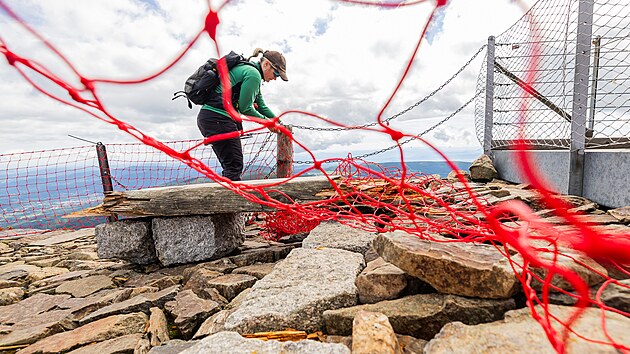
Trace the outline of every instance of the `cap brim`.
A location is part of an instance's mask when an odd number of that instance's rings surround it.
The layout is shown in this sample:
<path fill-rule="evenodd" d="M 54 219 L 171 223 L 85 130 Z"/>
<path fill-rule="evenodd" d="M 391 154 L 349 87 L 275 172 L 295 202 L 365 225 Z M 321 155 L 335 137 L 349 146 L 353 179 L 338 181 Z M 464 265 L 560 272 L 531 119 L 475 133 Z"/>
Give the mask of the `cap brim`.
<path fill-rule="evenodd" d="M 283 79 L 281 80 L 288 81 L 288 78 L 285 72 L 280 72 L 280 77 Z"/>

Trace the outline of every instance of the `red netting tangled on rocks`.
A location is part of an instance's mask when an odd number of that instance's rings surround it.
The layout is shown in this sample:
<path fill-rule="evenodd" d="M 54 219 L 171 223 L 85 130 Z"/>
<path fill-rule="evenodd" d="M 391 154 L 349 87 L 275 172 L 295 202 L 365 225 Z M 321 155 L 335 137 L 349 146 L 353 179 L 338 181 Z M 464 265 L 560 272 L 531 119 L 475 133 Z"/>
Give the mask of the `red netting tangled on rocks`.
<path fill-rule="evenodd" d="M 0 8 L 26 29 L 67 65 L 76 76 L 77 86 L 61 79 L 43 63 L 38 63 L 16 52 L 0 36 L 0 51 L 11 65 L 38 91 L 51 98 L 110 124 L 150 147 L 154 148 L 251 201 L 277 209 L 278 213 L 268 215 L 267 224 L 279 236 L 295 232 L 297 227 L 306 232 L 323 220 L 333 220 L 370 231 L 403 231 L 421 238 L 438 242 L 465 242 L 493 244 L 509 261 L 522 284 L 526 299 L 534 317 L 542 326 L 555 350 L 563 352 L 573 324 L 588 305 L 602 309 L 602 328 L 606 331 L 604 310 L 630 315 L 605 305 L 598 296 L 610 284 L 624 285 L 604 274 L 600 275 L 606 279 L 595 296 L 590 295 L 589 286 L 579 274 L 560 265 L 559 259 L 572 259 L 586 270 L 599 273 L 595 267 L 579 260 L 576 254 L 581 254 L 630 275 L 624 266 L 630 264 L 630 235 L 587 222 L 566 199 L 549 192 L 548 183 L 541 178 L 527 153 L 521 150 L 518 163 L 523 174 L 527 176 L 539 203 L 564 222 L 562 227 L 544 220 L 525 203 L 517 201 L 494 203 L 486 192 L 480 192 L 459 173 L 457 181 L 447 181 L 431 176 L 410 173 L 405 167 L 405 158 L 401 145 L 403 139 L 417 139 L 440 155 L 454 171 L 459 169 L 436 146 L 420 137 L 391 128 L 381 117 L 402 85 L 419 51 L 422 40 L 436 11 L 446 4 L 446 0 L 437 0 L 400 79 L 376 118 L 377 125 L 363 129 L 386 135 L 399 147 L 402 169 L 395 172 L 382 170 L 359 159 L 345 158 L 317 159 L 308 146 L 295 139 L 291 131 L 279 123 L 279 119 L 289 115 L 305 115 L 341 128 L 347 126 L 314 113 L 297 110 L 285 111 L 275 119 L 265 120 L 244 116 L 237 112 L 227 98 L 231 96 L 228 82 L 224 81 L 224 104 L 234 119 L 257 123 L 255 127 L 243 132 L 234 132 L 208 138 L 181 149 L 177 149 L 146 134 L 109 112 L 97 93 L 97 88 L 103 84 L 129 85 L 150 81 L 174 66 L 201 37 L 207 34 L 214 42 L 217 53 L 221 53 L 217 37 L 219 14 L 229 1 L 209 10 L 202 28 L 171 63 L 150 76 L 131 80 L 92 79 L 85 76 L 51 43 L 19 17 L 4 1 L 0 1 Z M 313 171 L 326 175 L 332 186 L 325 200 L 303 203 L 280 201 L 269 194 L 267 188 L 285 182 L 276 180 L 263 185 L 235 184 L 219 175 L 192 152 L 216 140 L 263 131 L 268 128 L 277 128 L 311 156 L 312 164 L 289 179 L 298 178 Z M 570 318 L 553 318 L 547 308 L 549 292 L 553 289 L 576 298 L 575 310 Z M 339 0 L 346 3 L 387 7 L 410 6 L 427 2 L 420 0 L 400 4 L 365 1 Z M 29 77 L 34 74 L 41 76 L 68 94 L 70 99 L 55 94 Z M 626 352 L 630 349 L 609 337 L 600 343 Z M 572 292 L 561 289 L 552 284 L 553 277 L 560 277 L 570 284 Z M 219 69 L 223 77 L 228 76 L 225 62 L 219 62 Z M 334 174 L 324 168 L 328 164 L 338 165 Z M 529 65 L 535 69 L 537 64 L 534 60 Z M 535 78 L 527 76 L 526 81 L 530 82 Z"/>

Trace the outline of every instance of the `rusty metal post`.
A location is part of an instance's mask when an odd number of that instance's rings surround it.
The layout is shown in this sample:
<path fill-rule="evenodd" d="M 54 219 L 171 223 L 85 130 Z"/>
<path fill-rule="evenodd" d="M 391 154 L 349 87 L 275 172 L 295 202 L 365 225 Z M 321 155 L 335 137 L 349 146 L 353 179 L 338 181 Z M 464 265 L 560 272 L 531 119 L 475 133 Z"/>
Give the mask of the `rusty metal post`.
<path fill-rule="evenodd" d="M 104 195 L 110 194 L 113 190 L 113 186 L 112 182 L 110 169 L 108 161 L 106 149 L 105 145 L 100 142 L 97 142 L 96 147 L 98 160 L 100 173 L 102 181 Z M 107 217 L 109 222 L 117 221 L 118 217 L 116 215 L 112 215 Z"/>
<path fill-rule="evenodd" d="M 277 174 L 277 178 L 284 178 L 292 176 L 293 151 L 293 146 L 292 141 L 290 137 L 282 133 L 277 133 L 277 164 L 276 168 Z M 292 129 L 289 125 L 285 127 L 290 131 L 292 131 Z"/>

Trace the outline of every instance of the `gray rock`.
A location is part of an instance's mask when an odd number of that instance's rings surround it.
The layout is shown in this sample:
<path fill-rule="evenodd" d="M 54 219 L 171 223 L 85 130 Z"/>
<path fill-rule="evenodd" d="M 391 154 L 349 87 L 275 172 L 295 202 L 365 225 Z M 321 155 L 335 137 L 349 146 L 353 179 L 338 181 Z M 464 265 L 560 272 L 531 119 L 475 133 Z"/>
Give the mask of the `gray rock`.
<path fill-rule="evenodd" d="M 337 249 L 294 249 L 284 261 L 279 262 L 271 273 L 256 283 L 233 314 L 228 317 L 225 324 L 227 330 L 245 333 L 280 330 L 291 328 L 313 332 L 323 328 L 322 312 L 328 310 L 357 305 L 357 290 L 354 284 L 356 277 L 365 265 L 362 254 Z"/>
<path fill-rule="evenodd" d="M 130 219 L 97 225 L 95 228 L 95 234 L 97 242 L 97 253 L 100 258 L 115 258 L 127 260 L 133 263 L 140 264 L 149 264 L 157 262 L 157 258 L 153 239 L 151 235 L 151 222 Z"/>
<path fill-rule="evenodd" d="M 112 288 L 115 286 L 109 276 L 103 275 L 97 275 L 66 282 L 58 286 L 55 291 L 60 294 L 66 293 L 70 294 L 74 297 L 84 297 L 104 289 Z"/>
<path fill-rule="evenodd" d="M 163 265 L 181 264 L 204 260 L 218 259 L 227 255 L 236 249 L 244 240 L 243 232 L 244 221 L 240 213 L 220 214 L 208 216 L 198 216 L 163 218 L 154 218 L 152 222 L 153 235 L 157 256 Z"/>
<path fill-rule="evenodd" d="M 500 321 L 472 326 L 456 322 L 445 325 L 438 335 L 427 344 L 424 349 L 426 354 L 449 353 L 487 353 L 491 354 L 508 353 L 530 353 L 551 354 L 556 352 L 551 345 L 540 324 L 532 317 L 528 308 L 506 312 L 505 319 Z M 570 332 L 565 353 L 618 353 L 616 349 L 611 346 L 595 343 L 597 341 L 610 343 L 602 329 L 602 313 L 600 308 L 587 308 L 580 318 L 572 325 L 571 330 L 590 340 L 581 339 L 574 334 Z M 630 346 L 630 338 L 627 333 L 630 326 L 630 318 L 611 312 L 606 312 L 606 327 L 608 332 L 615 341 L 621 345 Z M 570 307 L 550 305 L 549 309 L 556 318 L 566 320 L 576 308 Z M 563 329 L 556 320 L 551 320 L 553 326 L 557 332 Z M 536 310 L 541 315 L 543 310 L 537 305 Z"/>
<path fill-rule="evenodd" d="M 407 286 L 407 280 L 406 273 L 399 268 L 390 263 L 386 262 L 380 257 L 375 260 L 368 263 L 366 267 L 357 278 L 355 283 L 358 289 L 359 295 L 359 301 L 364 304 L 371 303 L 376 303 L 385 300 L 391 300 L 397 298 Z"/>
<path fill-rule="evenodd" d="M 447 181 L 452 182 L 458 182 L 460 181 L 458 176 L 456 172 L 454 171 L 450 171 L 452 172 L 449 172 L 446 178 Z M 470 181 L 471 177 L 469 172 L 464 170 L 458 170 L 458 171 L 463 177 L 465 181 Z"/>
<path fill-rule="evenodd" d="M 56 235 L 53 237 L 49 237 L 45 239 L 38 239 L 29 243 L 29 246 L 48 246 L 55 245 L 72 241 L 96 235 L 95 234 L 95 228 L 84 228 L 86 229 L 75 230 L 77 231 L 65 232 L 60 235 Z"/>
<path fill-rule="evenodd" d="M 352 351 L 356 353 L 402 354 L 394 331 L 386 316 L 382 314 L 360 310 L 357 313 L 353 321 L 352 344 Z"/>
<path fill-rule="evenodd" d="M 374 247 L 384 260 L 395 265 L 407 273 L 424 281 L 434 287 L 438 292 L 472 297 L 489 298 L 509 298 L 515 293 L 520 284 L 504 256 L 491 245 L 466 243 L 438 242 L 420 239 L 416 236 L 397 231 L 390 233 L 379 234 L 374 242 Z"/>
<path fill-rule="evenodd" d="M 25 278 L 30 273 L 39 271 L 41 268 L 36 266 L 24 263 L 24 261 L 17 261 L 0 266 L 0 280 L 16 280 Z"/>
<path fill-rule="evenodd" d="M 259 264 L 255 264 L 238 268 L 232 271 L 233 273 L 238 274 L 244 274 L 256 277 L 257 279 L 261 279 L 272 271 L 276 263 L 263 263 Z"/>
<path fill-rule="evenodd" d="M 65 352 L 90 343 L 103 341 L 130 334 L 143 332 L 148 319 L 146 315 L 142 313 L 134 313 L 132 314 L 120 315 L 108 317 L 83 326 L 70 331 L 59 333 L 43 339 L 20 351 L 20 354 L 43 353 L 43 354 Z"/>
<path fill-rule="evenodd" d="M 109 316 L 120 314 L 125 314 L 135 312 L 140 312 L 149 313 L 151 307 L 163 307 L 165 303 L 174 299 L 179 290 L 179 286 L 175 286 L 153 293 L 143 293 L 127 300 L 106 306 L 86 316 L 79 321 L 81 325 Z"/>
<path fill-rule="evenodd" d="M 59 304 L 70 298 L 70 295 L 59 295 L 37 294 L 14 304 L 0 307 L 0 324 L 13 324 L 25 318 L 31 317 L 50 310 L 54 308 Z"/>
<path fill-rule="evenodd" d="M 266 248 L 245 250 L 236 255 L 229 257 L 229 260 L 238 267 L 243 267 L 251 265 L 258 263 L 270 263 L 276 261 L 277 257 L 272 247 Z"/>
<path fill-rule="evenodd" d="M 149 339 L 143 337 L 139 342 L 138 340 L 138 342 L 133 350 L 133 354 L 148 354 L 151 348 L 151 345 Z"/>
<path fill-rule="evenodd" d="M 184 339 L 189 339 L 193 336 L 194 332 L 204 320 L 216 312 L 220 310 L 220 304 L 214 301 L 199 298 L 192 290 L 184 290 L 176 295 L 174 300 L 166 303 L 165 308 L 171 315 L 174 319 L 174 323 L 179 329 Z"/>
<path fill-rule="evenodd" d="M 221 310 L 208 318 L 202 323 L 197 331 L 193 337 L 193 339 L 198 339 L 203 338 L 216 333 L 220 332 L 224 330 L 224 325 L 227 318 L 233 311 L 229 310 Z"/>
<path fill-rule="evenodd" d="M 396 334 L 398 342 L 402 349 L 403 354 L 419 354 L 423 353 L 424 347 L 428 341 L 422 339 L 418 339 L 410 336 Z"/>
<path fill-rule="evenodd" d="M 86 298 L 71 298 L 58 305 L 58 309 L 70 309 L 74 320 L 78 321 L 97 310 L 113 303 L 125 301 L 131 297 L 134 289 L 128 289 L 115 290 L 111 292 L 101 293 L 95 294 Z"/>
<path fill-rule="evenodd" d="M 217 260 L 208 262 L 201 263 L 191 267 L 185 269 L 182 274 L 184 277 L 184 281 L 187 281 L 190 277 L 196 270 L 201 268 L 219 272 L 224 273 L 229 273 L 235 269 L 239 267 L 228 258 L 222 258 Z"/>
<path fill-rule="evenodd" d="M 491 159 L 488 155 L 482 155 L 473 162 L 469 168 L 470 172 L 470 178 L 474 181 L 485 182 L 490 181 L 499 177 L 497 170 L 495 168 Z"/>
<path fill-rule="evenodd" d="M 67 255 L 67 259 L 72 260 L 81 260 L 94 261 L 99 259 L 98 255 L 96 252 L 86 251 L 76 251 L 78 252 L 69 253 L 71 254 Z"/>
<path fill-rule="evenodd" d="M 614 217 L 619 220 L 619 222 L 626 224 L 630 224 L 630 206 L 626 206 L 624 207 L 608 210 L 608 213 Z"/>
<path fill-rule="evenodd" d="M 21 284 L 20 282 L 9 280 L 0 280 L 0 289 L 11 288 L 15 287 L 19 287 Z"/>
<path fill-rule="evenodd" d="M 302 248 L 317 248 L 321 247 L 341 249 L 362 254 L 367 253 L 376 234 L 335 222 L 322 222 L 310 232 L 309 236 L 302 241 Z"/>
<path fill-rule="evenodd" d="M 283 342 L 272 340 L 266 341 L 255 339 L 247 339 L 234 332 L 221 332 L 205 338 L 195 345 L 180 353 L 183 354 L 212 353 L 242 353 L 275 354 L 279 353 L 288 354 L 350 354 L 350 350 L 341 344 L 322 343 L 310 340 L 304 340 L 296 342 Z"/>
<path fill-rule="evenodd" d="M 186 341 L 175 339 L 171 340 L 165 344 L 158 347 L 154 347 L 147 353 L 152 354 L 178 354 L 191 347 L 197 344 L 200 341 Z"/>
<path fill-rule="evenodd" d="M 149 325 L 147 331 L 151 346 L 159 346 L 164 343 L 168 342 L 170 338 L 168 327 L 168 323 L 165 314 L 160 308 L 154 307 L 150 309 Z"/>
<path fill-rule="evenodd" d="M 179 275 L 166 275 L 158 272 L 154 272 L 156 273 L 134 275 L 133 277 L 127 280 L 124 284 L 127 287 L 132 287 L 137 288 L 146 286 L 151 287 L 157 288 L 161 290 L 180 284 L 183 280 L 183 276 Z"/>
<path fill-rule="evenodd" d="M 45 337 L 70 329 L 74 329 L 74 324 L 71 320 L 71 311 L 67 310 L 53 310 L 47 312 L 31 315 L 27 317 L 20 317 L 16 318 L 17 323 L 10 327 L 10 332 L 5 335 L 0 336 L 0 347 L 33 343 Z"/>
<path fill-rule="evenodd" d="M 621 285 L 614 284 L 610 284 L 606 287 L 602 293 L 601 298 L 602 302 L 608 306 L 612 307 L 630 314 L 630 280 L 620 280 Z"/>
<path fill-rule="evenodd" d="M 126 335 L 120 337 L 111 339 L 85 346 L 78 348 L 67 353 L 70 354 L 92 354 L 96 353 L 101 354 L 109 354 L 132 353 L 138 343 L 142 338 L 142 334 L 138 333 Z"/>
<path fill-rule="evenodd" d="M 183 290 L 191 289 L 198 296 L 202 298 L 215 300 L 211 297 L 215 294 L 210 293 L 208 290 L 213 290 L 218 293 L 215 289 L 209 287 L 208 282 L 215 278 L 219 277 L 223 275 L 223 273 L 218 272 L 202 268 L 197 268 L 190 276 L 190 277 L 186 282 L 183 288 Z"/>
<path fill-rule="evenodd" d="M 24 290 L 20 287 L 14 287 L 12 288 L 4 288 L 0 289 L 0 306 L 4 306 L 12 304 L 19 302 L 23 298 L 25 294 Z"/>
<path fill-rule="evenodd" d="M 236 297 L 239 293 L 255 284 L 257 280 L 255 277 L 244 274 L 227 274 L 208 280 L 207 285 L 209 287 L 214 288 L 226 299 L 230 301 Z"/>
<path fill-rule="evenodd" d="M 64 274 L 69 272 L 69 270 L 65 268 L 59 267 L 43 267 L 36 271 L 29 273 L 25 280 L 26 282 L 31 283 L 47 278 Z"/>
<path fill-rule="evenodd" d="M 387 316 L 396 333 L 407 335 L 427 340 L 432 338 L 446 323 L 457 321 L 473 324 L 495 321 L 502 318 L 505 312 L 515 308 L 515 303 L 513 299 L 494 300 L 466 298 L 453 295 L 435 294 L 420 294 L 374 304 L 368 304 L 326 311 L 323 315 L 326 326 L 327 333 L 337 335 L 350 335 L 352 331 L 352 322 L 356 314 L 361 310 L 381 313 Z"/>
<path fill-rule="evenodd" d="M 56 287 L 63 282 L 84 277 L 90 274 L 90 271 L 86 270 L 81 270 L 79 271 L 74 271 L 43 279 L 35 282 L 31 284 L 29 288 L 48 287 Z"/>
<path fill-rule="evenodd" d="M 608 273 L 604 267 L 585 255 L 576 251 L 561 247 L 556 257 L 551 249 L 547 252 L 539 252 L 539 256 L 544 263 L 552 264 L 555 260 L 558 266 L 576 273 L 589 286 L 593 286 L 603 282 Z M 557 288 L 569 291 L 573 290 L 573 286 L 565 278 L 555 274 L 551 279 L 548 289 L 551 292 L 559 292 Z M 529 265 L 532 272 L 543 280 L 547 277 L 547 269 L 543 268 L 536 268 Z M 534 278 L 531 283 L 533 290 L 541 291 L 544 283 L 538 280 Z M 522 268 L 523 261 L 521 255 L 515 255 L 512 260 Z"/>

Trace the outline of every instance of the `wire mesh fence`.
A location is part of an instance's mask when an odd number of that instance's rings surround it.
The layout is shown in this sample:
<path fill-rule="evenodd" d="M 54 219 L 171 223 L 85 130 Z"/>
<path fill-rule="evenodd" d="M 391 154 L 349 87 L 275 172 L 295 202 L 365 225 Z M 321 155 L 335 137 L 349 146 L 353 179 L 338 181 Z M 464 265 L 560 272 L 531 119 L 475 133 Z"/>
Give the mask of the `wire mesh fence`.
<path fill-rule="evenodd" d="M 570 148 L 572 124 L 577 124 L 577 131 L 584 131 L 578 138 L 584 140 L 588 148 L 617 147 L 627 144 L 630 131 L 630 84 L 627 69 L 630 65 L 630 25 L 630 2 L 619 0 L 547 0 L 537 2 L 523 17 L 507 30 L 496 37 L 493 90 L 493 101 L 492 148 L 502 148 L 513 146 L 517 138 L 522 138 L 536 146 L 561 149 Z M 577 82 L 588 87 L 584 102 L 586 113 L 585 122 L 573 119 L 576 87 L 576 69 L 589 73 L 586 82 Z M 483 143 L 486 94 L 481 94 L 475 104 L 475 124 L 478 138 Z M 592 14 L 592 26 L 586 23 L 590 49 L 584 52 L 578 47 L 579 19 L 589 18 Z M 485 91 L 487 67 L 485 61 L 478 77 L 478 90 Z M 591 14 L 581 10 L 590 6 L 594 7 Z M 581 55 L 587 58 L 585 62 L 575 59 Z"/>
<path fill-rule="evenodd" d="M 98 205 L 102 201 L 103 189 L 96 146 L 79 147 L 0 155 L 0 237 L 25 235 L 45 230 L 65 228 L 74 229 L 94 226 L 106 220 L 98 217 L 64 218 L 67 214 Z M 142 143 L 106 144 L 107 155 L 113 190 L 120 191 L 157 187 L 211 182 L 211 180 L 188 166 Z M 261 133 L 246 135 L 242 141 L 245 165 L 243 176 L 244 180 L 275 178 L 277 134 Z M 202 146 L 191 151 L 192 156 L 201 160 L 218 173 L 222 170 L 209 146 Z M 200 143 L 200 139 L 166 142 L 173 149 L 184 151 Z"/>

